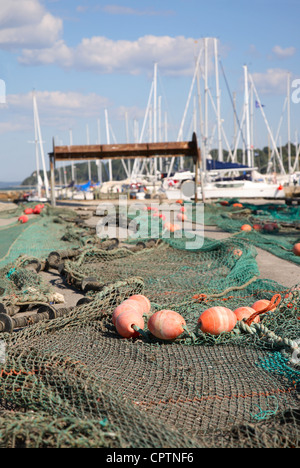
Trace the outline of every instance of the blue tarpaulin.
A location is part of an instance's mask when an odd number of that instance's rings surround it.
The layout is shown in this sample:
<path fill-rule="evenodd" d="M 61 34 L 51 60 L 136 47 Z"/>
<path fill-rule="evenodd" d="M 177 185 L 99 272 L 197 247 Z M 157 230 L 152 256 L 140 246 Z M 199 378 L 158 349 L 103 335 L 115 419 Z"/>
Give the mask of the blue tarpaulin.
<path fill-rule="evenodd" d="M 241 169 L 250 170 L 252 169 L 247 166 L 246 166 L 236 163 L 222 162 L 215 160 L 211 159 L 207 159 L 209 160 L 206 160 L 206 166 L 208 171 L 213 170 L 217 170 L 236 169 Z"/>

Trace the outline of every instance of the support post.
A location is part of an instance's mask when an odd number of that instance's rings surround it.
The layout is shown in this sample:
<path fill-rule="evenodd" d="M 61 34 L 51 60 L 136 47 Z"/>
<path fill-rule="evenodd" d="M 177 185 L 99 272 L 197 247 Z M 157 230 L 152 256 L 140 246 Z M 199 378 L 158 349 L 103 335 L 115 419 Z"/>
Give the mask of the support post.
<path fill-rule="evenodd" d="M 194 131 L 192 140 L 195 153 L 193 156 L 193 160 L 195 165 L 195 203 L 198 203 L 198 186 L 199 168 L 200 170 L 200 183 L 202 195 L 202 200 L 204 204 L 205 202 L 205 195 L 204 190 L 203 173 L 201 167 L 201 151 L 198 145 L 196 133 Z"/>
<path fill-rule="evenodd" d="M 51 204 L 54 208 L 56 206 L 55 187 L 55 150 L 54 141 L 53 144 L 53 153 L 50 154 L 50 167 L 51 185 Z"/>

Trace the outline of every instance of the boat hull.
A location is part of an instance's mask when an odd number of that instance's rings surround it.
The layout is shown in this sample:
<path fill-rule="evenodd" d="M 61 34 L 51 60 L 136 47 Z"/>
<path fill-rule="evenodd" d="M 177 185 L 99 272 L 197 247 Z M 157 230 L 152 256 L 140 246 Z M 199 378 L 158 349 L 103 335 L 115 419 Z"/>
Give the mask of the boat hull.
<path fill-rule="evenodd" d="M 237 198 L 238 199 L 247 198 L 251 199 L 256 198 L 283 199 L 285 198 L 285 193 L 283 188 L 282 190 L 278 184 L 271 184 L 256 182 L 245 181 L 244 183 L 230 184 L 221 183 L 209 184 L 204 186 L 204 191 L 205 199 Z M 190 200 L 194 196 L 186 196 L 185 191 L 181 188 L 171 188 L 165 191 L 168 199 L 177 199 Z M 199 199 L 202 199 L 202 192 L 200 186 L 198 189 L 198 195 Z"/>

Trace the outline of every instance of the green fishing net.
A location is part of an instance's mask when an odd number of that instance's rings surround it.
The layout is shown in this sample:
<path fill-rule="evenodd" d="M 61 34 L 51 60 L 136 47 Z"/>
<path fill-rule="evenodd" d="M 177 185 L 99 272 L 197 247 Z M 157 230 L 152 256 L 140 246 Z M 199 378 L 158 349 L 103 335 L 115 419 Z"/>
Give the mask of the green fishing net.
<path fill-rule="evenodd" d="M 53 239 L 52 250 L 63 248 L 54 252 L 59 261 L 50 264 L 70 287 L 82 292 L 87 302 L 68 309 L 59 316 L 0 335 L 5 351 L 0 367 L 0 422 L 1 444 L 6 447 L 52 447 L 161 448 L 165 449 L 213 447 L 228 448 L 299 448 L 299 397 L 300 369 L 298 352 L 300 308 L 300 290 L 298 284 L 290 289 L 270 280 L 259 280 L 255 247 L 239 235 L 219 242 L 204 237 L 201 246 L 190 250 L 186 248 L 188 239 L 175 233 L 164 238 L 164 225 L 160 223 L 157 236 L 150 238 L 147 223 L 140 222 L 141 236 L 135 240 L 133 235 L 125 242 L 99 238 L 83 227 L 71 222 L 70 215 L 60 213 L 60 223 L 54 222 L 58 215 L 53 210 L 47 219 L 43 243 L 50 247 L 53 230 L 63 226 L 65 234 L 59 240 Z M 114 308 L 134 294 L 145 294 L 151 301 L 151 312 L 169 308 L 180 313 L 186 321 L 186 330 L 174 341 L 161 341 L 148 331 L 146 315 L 144 330 L 137 338 L 125 339 L 118 334 L 111 320 Z M 271 300 L 277 297 L 276 309 L 262 314 L 258 324 L 239 323 L 232 331 L 216 336 L 202 333 L 197 326 L 197 319 L 208 307 L 221 306 L 234 310 L 241 306 L 251 306 L 259 299 Z M 10 284 L 11 295 L 24 286 L 43 289 L 42 272 L 22 271 L 26 266 L 19 257 L 18 269 L 11 262 L 1 269 L 1 280 Z M 52 253 L 39 247 L 40 261 L 49 263 Z M 30 256 L 33 252 L 28 248 L 22 252 Z"/>

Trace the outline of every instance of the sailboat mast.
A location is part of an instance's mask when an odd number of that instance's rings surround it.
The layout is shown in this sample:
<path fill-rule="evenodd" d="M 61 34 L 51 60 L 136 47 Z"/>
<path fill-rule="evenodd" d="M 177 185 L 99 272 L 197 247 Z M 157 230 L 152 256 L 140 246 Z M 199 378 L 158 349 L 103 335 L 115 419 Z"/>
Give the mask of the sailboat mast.
<path fill-rule="evenodd" d="M 244 68 L 244 76 L 245 96 L 245 102 L 246 124 L 246 151 L 247 161 L 248 167 L 251 167 L 252 163 L 251 162 L 251 156 L 250 145 L 251 147 L 250 138 L 250 128 L 249 107 L 249 93 L 248 74 L 248 70 L 246 65 L 242 68 Z"/>
<path fill-rule="evenodd" d="M 41 193 L 40 178 L 39 159 L 38 144 L 37 125 L 35 111 L 34 113 L 34 121 L 35 139 L 35 149 L 36 165 L 37 183 L 38 197 L 41 198 Z"/>
<path fill-rule="evenodd" d="M 40 148 L 42 163 L 44 175 L 44 181 L 45 187 L 46 197 L 49 198 L 49 185 L 47 173 L 46 169 L 44 151 L 42 138 L 40 126 L 38 111 L 35 92 L 33 95 L 33 97 L 34 109 L 36 118 L 36 122 L 38 135 L 39 144 Z"/>
<path fill-rule="evenodd" d="M 222 142 L 221 121 L 220 99 L 219 77 L 218 66 L 218 41 L 215 37 L 214 39 L 214 43 L 215 61 L 216 89 L 217 109 L 217 114 L 218 136 L 218 157 L 219 161 L 223 162 L 223 153 Z"/>
<path fill-rule="evenodd" d="M 288 167 L 289 179 L 289 183 L 291 180 L 291 172 L 292 168 L 291 159 L 291 146 L 290 117 L 290 73 L 288 73 L 287 80 L 287 114 L 288 134 Z"/>
<path fill-rule="evenodd" d="M 110 144 L 109 124 L 108 119 L 108 112 L 106 108 L 105 110 L 105 114 L 106 130 L 107 144 Z M 109 166 L 109 181 L 111 181 L 113 180 L 112 173 L 112 163 L 110 159 L 109 160 L 108 162 Z"/>
<path fill-rule="evenodd" d="M 157 63 L 155 63 L 154 66 L 154 84 L 153 103 L 153 142 L 157 142 Z M 157 158 L 154 158 L 154 175 L 156 181 L 157 175 Z"/>
<path fill-rule="evenodd" d="M 204 139 L 205 143 L 204 148 L 204 161 L 206 165 L 206 161 L 208 154 L 207 147 L 208 149 L 208 38 L 204 38 L 204 47 L 205 51 L 204 58 L 205 56 L 204 63 L 204 102 L 205 124 L 205 128 Z M 203 167 L 206 169 L 206 166 Z"/>
<path fill-rule="evenodd" d="M 96 163 L 98 171 L 98 181 L 101 185 L 102 183 L 102 162 L 100 159 L 96 161 Z M 100 120 L 98 117 L 97 122 L 97 130 L 98 136 L 97 141 L 100 146 L 101 142 L 101 133 Z"/>

